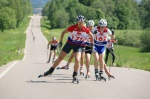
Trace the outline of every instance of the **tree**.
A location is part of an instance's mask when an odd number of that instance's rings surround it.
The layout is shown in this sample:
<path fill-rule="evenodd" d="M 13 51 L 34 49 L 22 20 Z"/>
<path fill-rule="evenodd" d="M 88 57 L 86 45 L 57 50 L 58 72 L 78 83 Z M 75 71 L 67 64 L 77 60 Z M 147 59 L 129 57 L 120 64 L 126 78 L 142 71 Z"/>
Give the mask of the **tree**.
<path fill-rule="evenodd" d="M 4 29 L 6 29 L 15 28 L 16 26 L 16 20 L 15 11 L 13 9 L 6 7 L 4 7 L 0 9 L 0 14 L 1 12 L 0 17 L 0 28 L 3 33 Z"/>

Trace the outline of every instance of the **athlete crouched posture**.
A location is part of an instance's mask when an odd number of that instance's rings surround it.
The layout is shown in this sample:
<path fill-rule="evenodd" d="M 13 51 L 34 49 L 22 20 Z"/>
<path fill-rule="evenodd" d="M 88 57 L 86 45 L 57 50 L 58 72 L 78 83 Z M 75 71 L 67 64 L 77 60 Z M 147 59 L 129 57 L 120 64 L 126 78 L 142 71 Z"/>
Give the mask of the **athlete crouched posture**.
<path fill-rule="evenodd" d="M 86 44 L 86 40 L 87 36 L 90 36 L 92 44 L 91 42 L 91 44 L 92 46 L 94 41 L 93 38 L 93 34 L 89 31 L 90 30 L 83 25 L 83 24 L 85 20 L 84 16 L 80 15 L 77 18 L 77 24 L 73 25 L 72 25 L 62 32 L 60 39 L 60 44 L 62 44 L 62 42 L 63 38 L 66 33 L 70 33 L 70 34 L 67 41 L 62 50 L 60 54 L 52 66 L 48 71 L 43 74 L 45 75 L 39 75 L 39 77 L 46 76 L 53 73 L 55 68 L 59 65 L 59 64 L 70 51 L 73 50 L 75 55 L 75 59 L 74 70 L 72 77 L 73 77 L 73 82 L 76 81 L 77 81 L 77 83 L 79 82 L 77 78 L 76 78 L 78 70 L 80 63 L 82 48 L 83 45 Z"/>
<path fill-rule="evenodd" d="M 52 40 L 48 42 L 50 43 L 47 44 L 47 49 L 49 49 L 49 45 L 51 44 L 50 51 L 49 58 L 47 62 L 48 64 L 50 62 L 52 53 L 53 51 L 54 53 L 52 62 L 56 61 L 55 60 L 56 55 L 57 51 L 58 42 L 56 38 L 57 37 L 52 37 Z"/>
<path fill-rule="evenodd" d="M 115 36 L 111 32 L 106 26 L 107 26 L 107 21 L 105 19 L 101 19 L 99 22 L 99 26 L 94 27 L 93 32 L 94 34 L 95 32 L 94 43 L 94 59 L 95 73 L 96 81 L 97 79 L 101 80 L 102 79 L 106 81 L 106 79 L 103 75 L 103 71 L 105 63 L 104 60 L 105 51 L 107 42 L 108 36 L 112 36 L 111 37 L 113 40 Z M 100 64 L 100 70 L 98 73 L 98 61 Z"/>

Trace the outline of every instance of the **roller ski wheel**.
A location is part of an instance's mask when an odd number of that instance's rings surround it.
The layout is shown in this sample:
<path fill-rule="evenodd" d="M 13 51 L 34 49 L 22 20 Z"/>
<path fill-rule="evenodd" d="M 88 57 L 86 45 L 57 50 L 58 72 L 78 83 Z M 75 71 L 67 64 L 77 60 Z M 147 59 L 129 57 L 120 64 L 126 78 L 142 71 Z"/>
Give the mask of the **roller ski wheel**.
<path fill-rule="evenodd" d="M 80 76 L 83 75 L 84 77 L 84 72 L 80 72 Z"/>
<path fill-rule="evenodd" d="M 86 75 L 85 78 L 85 79 L 90 78 L 90 75 Z"/>
<path fill-rule="evenodd" d="M 84 77 L 84 73 L 83 70 L 80 70 L 80 76 L 83 75 Z"/>
<path fill-rule="evenodd" d="M 106 78 L 102 76 L 100 76 L 99 79 L 99 81 L 103 80 L 106 81 Z"/>
<path fill-rule="evenodd" d="M 90 72 L 88 71 L 85 77 L 85 79 L 90 78 Z"/>
<path fill-rule="evenodd" d="M 79 84 L 79 82 L 78 78 L 74 77 L 72 81 L 72 83 L 76 83 Z"/>
<path fill-rule="evenodd" d="M 96 77 L 96 81 L 99 80 L 100 80 L 100 79 L 99 75 L 94 76 Z"/>
<path fill-rule="evenodd" d="M 111 78 L 115 79 L 116 78 L 112 75 L 108 75 L 109 79 Z"/>

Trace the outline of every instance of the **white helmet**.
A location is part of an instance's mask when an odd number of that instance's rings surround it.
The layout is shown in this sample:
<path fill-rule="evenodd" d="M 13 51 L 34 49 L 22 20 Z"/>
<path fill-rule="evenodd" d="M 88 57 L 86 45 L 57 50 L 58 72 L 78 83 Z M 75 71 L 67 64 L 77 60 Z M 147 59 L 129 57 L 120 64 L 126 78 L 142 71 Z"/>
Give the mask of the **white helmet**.
<path fill-rule="evenodd" d="M 99 25 L 102 26 L 107 26 L 107 21 L 105 19 L 101 19 L 99 22 Z"/>
<path fill-rule="evenodd" d="M 79 15 L 76 20 L 79 22 L 84 22 L 85 21 L 85 17 L 83 15 Z"/>
<path fill-rule="evenodd" d="M 93 20 L 88 20 L 87 25 L 88 26 L 94 26 L 95 24 Z"/>
<path fill-rule="evenodd" d="M 51 38 L 54 40 L 56 40 L 56 37 Z"/>

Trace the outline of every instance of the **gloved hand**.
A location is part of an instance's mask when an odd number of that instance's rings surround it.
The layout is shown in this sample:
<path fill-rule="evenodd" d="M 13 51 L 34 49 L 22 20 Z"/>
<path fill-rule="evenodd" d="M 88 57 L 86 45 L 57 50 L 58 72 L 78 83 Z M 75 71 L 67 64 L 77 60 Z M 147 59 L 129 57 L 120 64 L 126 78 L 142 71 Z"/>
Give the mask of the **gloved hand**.
<path fill-rule="evenodd" d="M 115 34 L 113 29 L 111 29 L 112 35 L 114 35 Z"/>
<path fill-rule="evenodd" d="M 90 47 L 93 49 L 94 45 L 93 43 L 90 43 L 89 46 Z"/>
<path fill-rule="evenodd" d="M 93 34 L 97 34 L 97 31 L 94 31 Z"/>
<path fill-rule="evenodd" d="M 63 44 L 62 42 L 59 42 L 59 47 L 61 48 Z"/>

